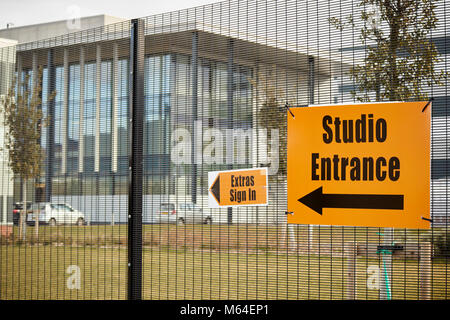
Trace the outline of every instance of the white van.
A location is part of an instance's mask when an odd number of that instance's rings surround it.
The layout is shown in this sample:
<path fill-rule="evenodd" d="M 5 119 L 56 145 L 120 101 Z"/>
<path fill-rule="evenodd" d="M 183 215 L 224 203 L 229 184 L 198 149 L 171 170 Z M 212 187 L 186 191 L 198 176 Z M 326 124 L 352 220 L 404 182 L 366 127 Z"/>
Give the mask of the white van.
<path fill-rule="evenodd" d="M 159 223 L 175 223 L 179 224 L 192 223 L 212 224 L 212 219 L 211 215 L 203 212 L 202 208 L 191 202 L 171 202 L 169 203 L 161 203 L 160 208 L 156 212 L 156 218 Z"/>
<path fill-rule="evenodd" d="M 32 206 L 32 213 L 27 215 L 27 224 L 34 224 L 36 220 L 36 214 L 40 215 L 39 216 L 39 224 L 47 224 L 51 226 L 55 226 L 59 224 L 75 224 L 80 226 L 85 224 L 85 218 L 83 213 L 73 208 L 69 205 L 64 203 L 34 203 Z"/>

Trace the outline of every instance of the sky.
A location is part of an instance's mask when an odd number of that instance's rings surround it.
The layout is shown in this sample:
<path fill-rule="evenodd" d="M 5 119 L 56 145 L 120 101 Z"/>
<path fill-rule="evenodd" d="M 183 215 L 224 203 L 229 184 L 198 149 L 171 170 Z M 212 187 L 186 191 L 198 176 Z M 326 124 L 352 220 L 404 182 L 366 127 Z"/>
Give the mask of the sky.
<path fill-rule="evenodd" d="M 221 2 L 218 0 L 0 0 L 0 29 L 6 28 L 7 23 L 13 23 L 14 27 L 68 19 L 73 18 L 74 14 L 78 13 L 81 17 L 105 14 L 129 19 L 178 10 L 207 4 Z"/>

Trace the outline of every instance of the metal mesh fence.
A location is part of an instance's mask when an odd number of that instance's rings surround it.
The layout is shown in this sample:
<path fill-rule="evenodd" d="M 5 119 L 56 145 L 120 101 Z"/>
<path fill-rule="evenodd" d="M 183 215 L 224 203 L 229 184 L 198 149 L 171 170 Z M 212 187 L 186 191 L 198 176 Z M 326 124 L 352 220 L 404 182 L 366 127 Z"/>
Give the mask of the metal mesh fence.
<path fill-rule="evenodd" d="M 16 89 L 12 91 L 18 106 L 29 91 L 29 99 L 22 104 L 30 109 L 33 89 L 40 83 L 38 110 L 43 114 L 37 143 L 43 155 L 39 175 L 26 179 L 13 170 L 8 154 L 8 126 L 1 125 L 2 162 L 1 183 L 0 299 L 121 299 L 141 297 L 145 299 L 448 299 L 449 254 L 448 179 L 448 80 L 431 81 L 420 79 L 420 96 L 414 90 L 414 78 L 400 77 L 412 95 L 391 97 L 383 85 L 364 88 L 354 75 L 355 67 L 372 66 L 375 40 L 362 41 L 361 29 L 381 30 L 387 38 L 390 30 L 378 1 L 236 0 L 156 15 L 0 49 L 0 93 L 4 99 L 15 77 Z M 431 230 L 413 229 L 287 224 L 287 105 L 298 106 L 356 103 L 359 96 L 372 101 L 432 99 L 431 172 Z M 269 176 L 268 205 L 213 209 L 208 207 L 208 171 L 268 167 Z M 430 1 L 435 4 L 435 28 L 425 35 L 435 51 L 434 68 L 427 69 L 428 74 L 448 71 L 448 2 Z M 417 19 L 401 32 L 418 34 L 422 17 L 432 15 L 423 9 L 427 1 L 408 1 L 416 4 L 411 11 Z M 392 70 L 378 60 L 379 70 L 362 69 L 366 75 L 390 78 Z M 421 68 L 421 57 L 400 51 L 398 59 L 418 62 L 410 68 Z M 378 246 L 395 244 L 403 249 L 380 253 Z M 361 19 L 361 12 L 374 13 L 368 20 Z M 428 44 L 416 41 L 417 52 Z M 22 158 L 34 158 L 22 149 Z"/>

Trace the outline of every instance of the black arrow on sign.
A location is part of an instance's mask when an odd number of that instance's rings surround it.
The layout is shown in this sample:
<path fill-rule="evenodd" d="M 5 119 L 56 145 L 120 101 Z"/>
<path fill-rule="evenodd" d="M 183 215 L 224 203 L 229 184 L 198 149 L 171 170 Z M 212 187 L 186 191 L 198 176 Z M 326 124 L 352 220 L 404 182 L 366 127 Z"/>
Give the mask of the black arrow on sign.
<path fill-rule="evenodd" d="M 297 200 L 300 202 L 322 215 L 323 208 L 340 208 L 363 209 L 380 209 L 403 210 L 404 206 L 404 195 L 387 195 L 365 194 L 324 194 L 321 186 L 319 188 Z"/>
<path fill-rule="evenodd" d="M 220 203 L 220 175 L 219 173 L 215 181 L 212 185 L 210 189 L 211 192 L 215 198 L 219 205 Z"/>

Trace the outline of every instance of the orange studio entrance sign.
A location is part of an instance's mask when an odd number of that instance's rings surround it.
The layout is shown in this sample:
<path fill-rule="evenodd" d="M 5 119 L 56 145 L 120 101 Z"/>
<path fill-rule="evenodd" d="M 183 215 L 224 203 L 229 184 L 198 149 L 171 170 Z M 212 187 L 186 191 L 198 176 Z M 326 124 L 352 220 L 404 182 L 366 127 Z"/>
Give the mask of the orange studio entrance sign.
<path fill-rule="evenodd" d="M 288 212 L 288 223 L 351 226 L 413 228 L 430 229 L 430 134 L 431 102 L 395 102 L 326 106 L 316 106 L 291 109 L 292 115 L 288 112 Z"/>
<path fill-rule="evenodd" d="M 267 168 L 259 168 L 255 169 L 249 169 L 221 171 L 208 172 L 208 204 L 209 208 L 233 207 L 240 206 L 263 206 L 268 204 L 268 181 Z"/>

